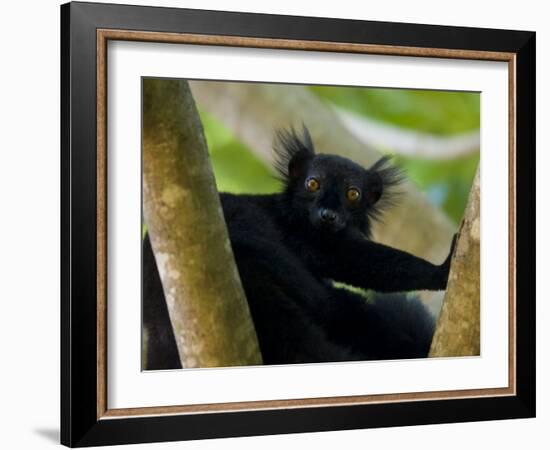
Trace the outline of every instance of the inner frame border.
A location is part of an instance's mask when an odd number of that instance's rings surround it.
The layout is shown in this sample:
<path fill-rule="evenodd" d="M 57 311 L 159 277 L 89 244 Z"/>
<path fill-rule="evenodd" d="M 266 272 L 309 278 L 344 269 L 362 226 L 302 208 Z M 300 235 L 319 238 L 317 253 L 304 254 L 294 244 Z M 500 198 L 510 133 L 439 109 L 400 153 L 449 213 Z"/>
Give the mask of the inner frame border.
<path fill-rule="evenodd" d="M 98 28 L 96 32 L 97 45 L 96 64 L 97 98 L 96 106 L 97 118 L 97 274 L 96 278 L 97 288 L 97 420 L 106 419 L 183 414 L 212 413 L 352 405 L 390 403 L 396 402 L 508 396 L 516 396 L 516 171 L 516 53 L 506 52 L 381 45 L 301 40 L 243 37 L 233 36 L 122 30 Z M 509 322 L 508 388 L 497 388 L 348 396 L 201 404 L 197 405 L 180 405 L 109 409 L 107 403 L 107 292 L 106 285 L 108 264 L 107 259 L 107 132 L 107 44 L 109 40 L 224 46 L 255 48 L 373 54 L 396 56 L 423 57 L 501 61 L 508 63 L 509 88 L 508 135 L 508 173 L 509 189 L 508 196 L 509 216 L 508 220 L 509 280 Z"/>

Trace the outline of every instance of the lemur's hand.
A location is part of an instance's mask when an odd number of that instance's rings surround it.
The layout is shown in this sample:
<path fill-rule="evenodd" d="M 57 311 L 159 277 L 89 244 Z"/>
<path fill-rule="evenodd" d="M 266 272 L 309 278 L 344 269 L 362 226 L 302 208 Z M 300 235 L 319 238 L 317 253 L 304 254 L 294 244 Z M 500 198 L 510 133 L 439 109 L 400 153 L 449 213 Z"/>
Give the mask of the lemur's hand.
<path fill-rule="evenodd" d="M 439 273 L 440 279 L 442 283 L 442 289 L 446 289 L 452 259 L 456 245 L 458 235 L 456 232 L 453 237 L 449 253 L 446 259 L 439 267 Z"/>

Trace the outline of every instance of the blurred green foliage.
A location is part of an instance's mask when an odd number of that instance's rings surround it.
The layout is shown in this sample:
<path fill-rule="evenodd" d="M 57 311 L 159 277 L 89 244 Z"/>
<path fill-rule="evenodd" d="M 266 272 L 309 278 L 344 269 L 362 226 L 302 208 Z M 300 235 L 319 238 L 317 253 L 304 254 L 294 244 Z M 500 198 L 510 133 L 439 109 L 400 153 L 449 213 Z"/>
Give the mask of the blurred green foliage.
<path fill-rule="evenodd" d="M 480 95 L 475 93 L 398 89 L 310 86 L 311 91 L 325 102 L 339 106 L 360 115 L 394 126 L 444 136 L 478 129 L 480 125 Z M 217 120 L 205 112 L 200 110 L 217 184 L 219 191 L 238 193 L 266 193 L 278 191 L 280 185 L 269 168 L 248 148 L 240 142 Z M 452 160 L 431 160 L 398 156 L 394 161 L 404 169 L 407 175 L 428 197 L 431 202 L 441 207 L 456 224 L 461 220 L 480 155 L 476 153 Z"/>
<path fill-rule="evenodd" d="M 199 110 L 210 154 L 218 191 L 234 193 L 270 193 L 278 191 L 280 187 L 280 183 L 266 164 L 257 157 L 249 148 L 233 137 L 230 131 L 203 110 Z"/>
<path fill-rule="evenodd" d="M 311 90 L 324 101 L 363 116 L 388 124 L 441 136 L 449 136 L 453 134 L 477 130 L 480 126 L 480 97 L 479 93 L 401 89 L 311 86 Z M 404 169 L 409 179 L 416 183 L 427 195 L 430 201 L 439 206 L 457 223 L 461 220 L 471 186 L 479 160 L 479 153 L 476 153 L 452 160 L 433 160 L 405 157 L 396 157 L 396 163 Z"/>
<path fill-rule="evenodd" d="M 427 196 L 430 202 L 441 207 L 457 225 L 462 218 L 472 183 L 475 175 L 479 160 L 478 153 L 452 160 L 438 161 L 399 157 L 395 158 L 396 163 L 405 170 L 407 177 L 415 183 Z"/>
<path fill-rule="evenodd" d="M 322 99 L 361 115 L 397 126 L 440 135 L 446 135 L 479 129 L 480 123 L 480 95 L 476 93 L 403 89 L 311 86 L 311 90 Z"/>

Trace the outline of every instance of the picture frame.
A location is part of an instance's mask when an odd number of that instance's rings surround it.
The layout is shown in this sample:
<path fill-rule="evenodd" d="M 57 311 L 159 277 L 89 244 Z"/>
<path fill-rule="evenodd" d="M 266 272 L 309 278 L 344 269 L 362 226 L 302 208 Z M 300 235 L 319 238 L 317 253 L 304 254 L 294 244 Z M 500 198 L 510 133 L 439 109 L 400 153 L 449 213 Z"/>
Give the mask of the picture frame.
<path fill-rule="evenodd" d="M 61 6 L 61 409 L 61 443 L 71 447 L 353 429 L 362 428 L 535 417 L 535 47 L 536 35 L 532 32 L 334 19 L 73 2 Z M 107 403 L 107 228 L 106 223 L 107 199 L 107 42 L 127 41 L 293 50 L 297 52 L 309 51 L 448 59 L 501 61 L 508 64 L 509 84 L 509 230 L 508 250 L 510 255 L 509 316 L 509 385 L 503 388 L 426 392 L 422 394 L 391 394 L 350 397 L 326 397 L 212 404 L 201 406 L 180 405 L 122 410 L 110 409 Z"/>

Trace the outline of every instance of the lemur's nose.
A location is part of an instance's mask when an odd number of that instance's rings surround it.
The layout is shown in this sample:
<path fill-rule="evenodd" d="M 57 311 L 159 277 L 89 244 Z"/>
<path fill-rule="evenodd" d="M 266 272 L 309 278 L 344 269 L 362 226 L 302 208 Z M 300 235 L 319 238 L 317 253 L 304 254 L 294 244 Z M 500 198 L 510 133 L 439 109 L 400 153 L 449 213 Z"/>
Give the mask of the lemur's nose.
<path fill-rule="evenodd" d="M 319 210 L 319 215 L 321 220 L 328 223 L 333 223 L 337 218 L 337 213 L 332 210 L 327 208 L 323 208 Z"/>

